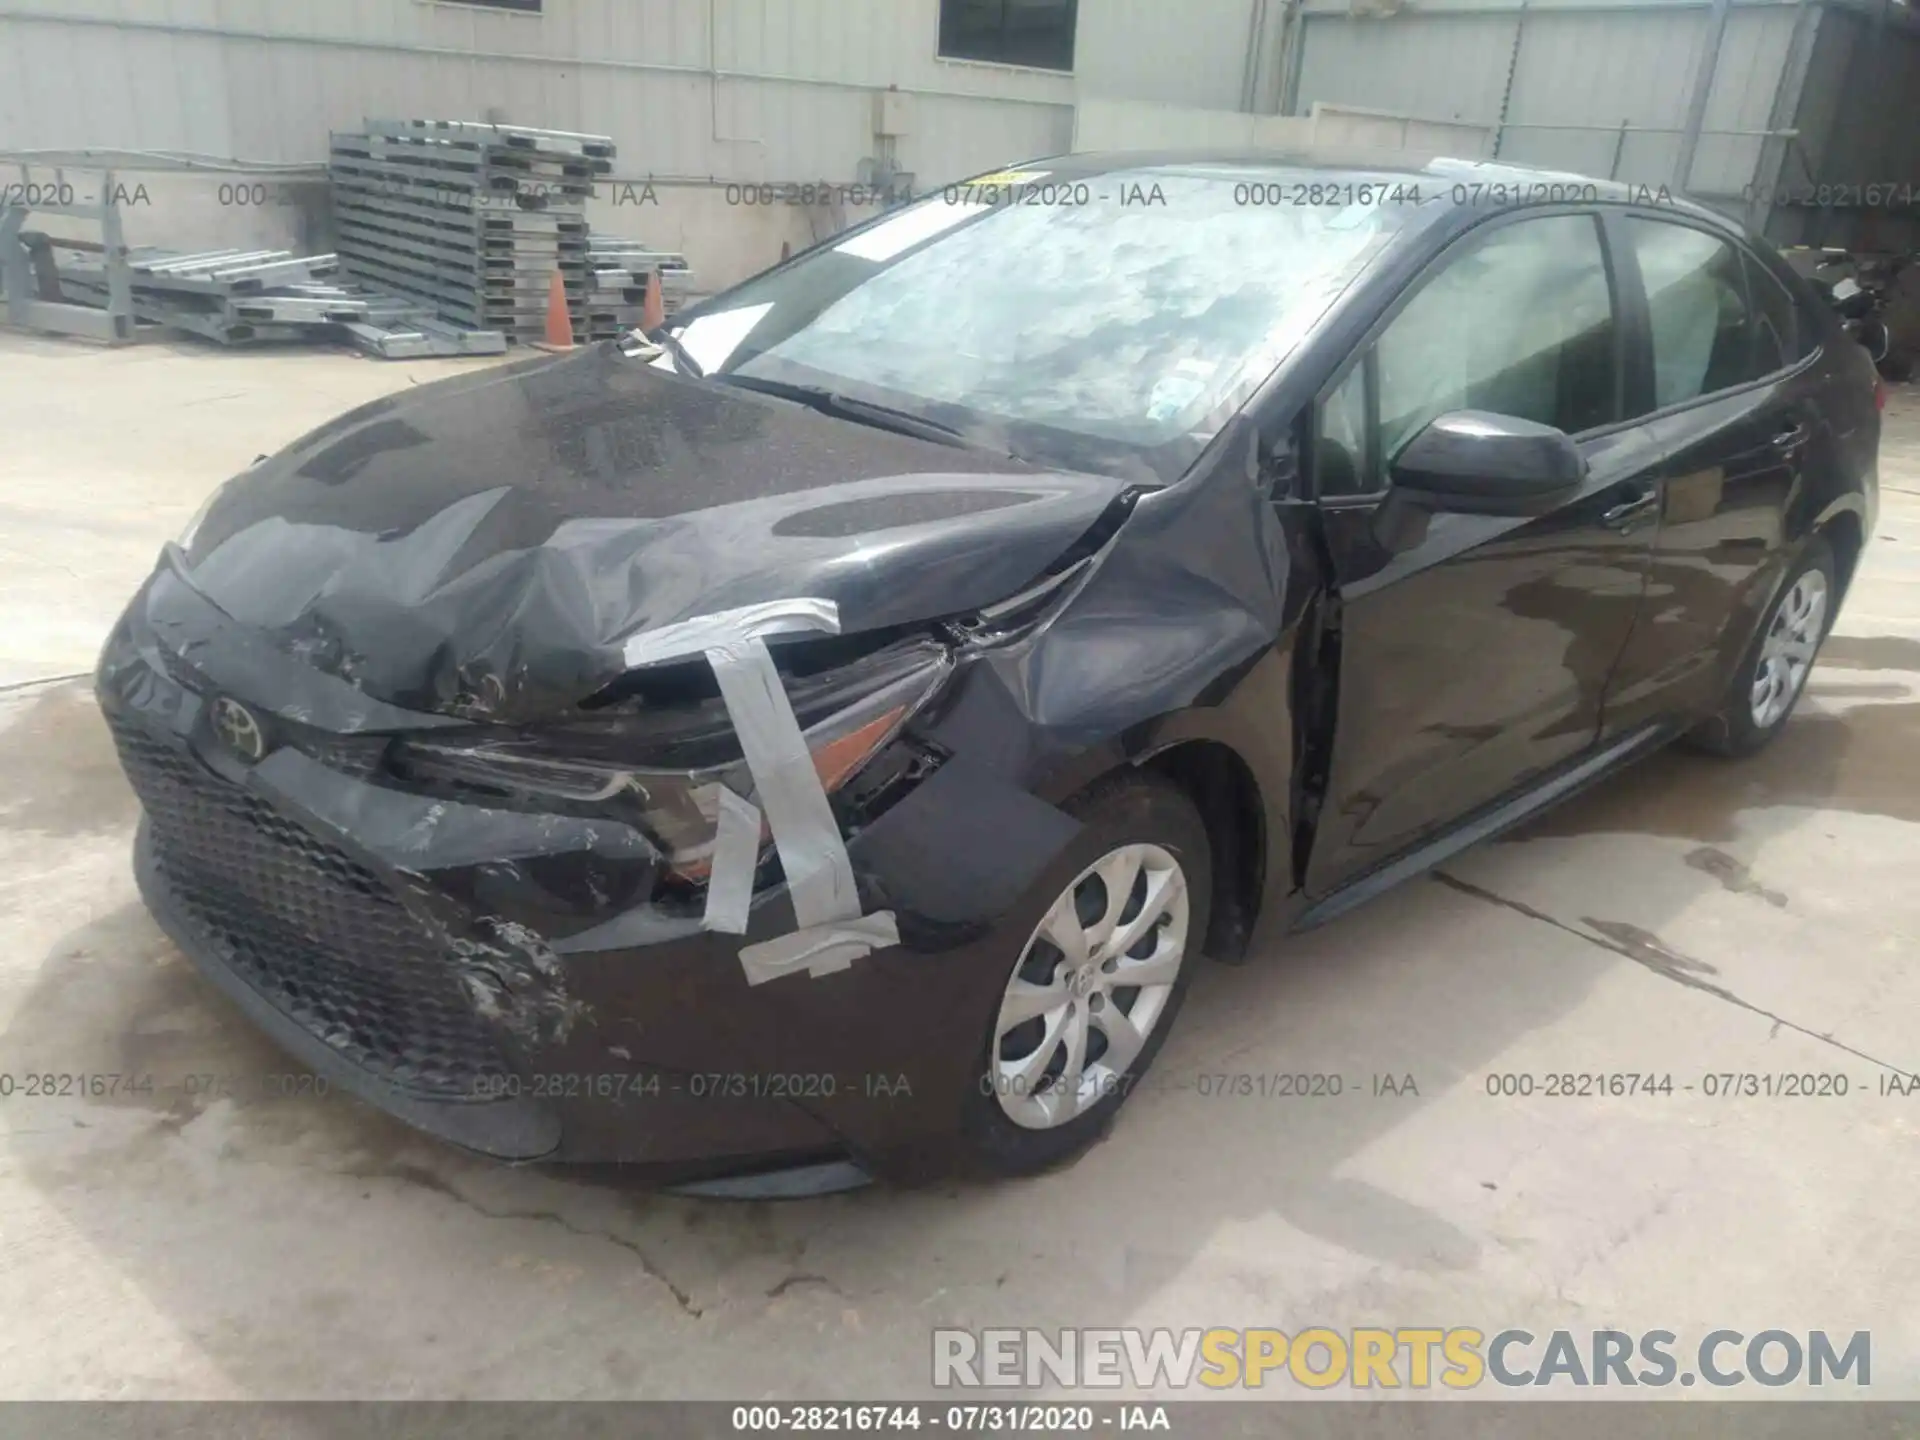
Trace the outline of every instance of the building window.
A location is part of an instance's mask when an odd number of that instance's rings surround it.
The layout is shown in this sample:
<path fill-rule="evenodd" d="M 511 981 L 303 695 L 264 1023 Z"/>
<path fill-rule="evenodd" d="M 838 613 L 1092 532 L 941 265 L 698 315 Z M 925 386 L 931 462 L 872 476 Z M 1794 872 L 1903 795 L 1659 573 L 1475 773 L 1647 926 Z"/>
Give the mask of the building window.
<path fill-rule="evenodd" d="M 543 0 L 429 0 L 429 3 L 458 5 L 473 8 L 485 8 L 537 15 L 542 12 Z"/>
<path fill-rule="evenodd" d="M 939 54 L 945 58 L 984 61 L 1065 71 L 1072 70 L 1077 0 L 940 0 Z"/>

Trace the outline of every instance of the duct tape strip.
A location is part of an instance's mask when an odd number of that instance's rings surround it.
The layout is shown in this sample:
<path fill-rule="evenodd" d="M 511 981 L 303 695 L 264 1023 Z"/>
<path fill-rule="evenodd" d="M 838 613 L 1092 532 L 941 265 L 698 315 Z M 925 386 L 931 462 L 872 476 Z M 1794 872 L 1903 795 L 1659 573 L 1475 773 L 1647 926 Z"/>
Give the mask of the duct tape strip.
<path fill-rule="evenodd" d="M 891 911 L 861 916 L 851 862 L 828 798 L 764 637 L 813 631 L 839 634 L 838 606 L 831 600 L 799 596 L 697 617 L 629 638 L 622 649 L 625 662 L 634 668 L 703 654 L 711 666 L 755 786 L 759 808 L 722 787 L 704 927 L 719 933 L 743 934 L 747 929 L 762 807 L 785 873 L 798 930 L 742 949 L 739 955 L 750 986 L 803 970 L 816 977 L 843 970 L 871 950 L 898 943 L 897 925 Z"/>
<path fill-rule="evenodd" d="M 814 631 L 838 634 L 840 629 L 837 603 L 827 599 L 798 597 L 787 600 L 768 602 L 691 618 L 628 638 L 623 649 L 624 664 L 634 668 L 687 657 L 745 638 Z"/>
<path fill-rule="evenodd" d="M 718 816 L 703 924 L 707 930 L 727 934 L 744 934 L 747 930 L 761 831 L 761 810 L 723 785 L 717 786 Z"/>
<path fill-rule="evenodd" d="M 851 920 L 799 930 L 742 948 L 739 955 L 750 987 L 803 970 L 815 978 L 845 970 L 856 960 L 877 949 L 898 944 L 899 936 L 893 912 L 880 911 Z"/>
<path fill-rule="evenodd" d="M 796 923 L 803 929 L 859 917 L 860 910 L 850 859 L 814 762 L 765 643 L 757 638 L 745 638 L 705 651 L 755 782 L 759 804 L 766 812 L 787 881 Z"/>

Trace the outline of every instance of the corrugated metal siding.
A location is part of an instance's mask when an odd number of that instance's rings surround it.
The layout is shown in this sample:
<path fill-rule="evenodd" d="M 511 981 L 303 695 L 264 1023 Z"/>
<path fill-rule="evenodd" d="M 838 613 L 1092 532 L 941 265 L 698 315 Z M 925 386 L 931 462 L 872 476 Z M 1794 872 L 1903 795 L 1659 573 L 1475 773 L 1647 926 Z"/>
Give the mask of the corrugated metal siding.
<path fill-rule="evenodd" d="M 1265 116 L 1198 107 L 1178 107 L 1142 102 L 1084 99 L 1075 108 L 1074 151 L 1140 151 L 1218 148 L 1237 152 L 1297 148 L 1310 144 L 1314 125 L 1307 117 Z"/>
<path fill-rule="evenodd" d="M 1768 129 L 1798 14 L 1785 7 L 1734 12 L 1729 18 L 1709 99 L 1690 183 L 1691 191 L 1703 195 L 1737 197 L 1754 186 L 1765 143 L 1758 137 L 1712 133 L 1716 131 L 1761 130 Z"/>
<path fill-rule="evenodd" d="M 1232 111 L 1240 102 L 1252 0 L 1082 0 L 1075 76 L 938 58 L 938 0 L 550 0 L 538 19 L 422 0 L 0 0 L 0 148 L 123 146 L 290 162 L 321 160 L 328 129 L 354 127 L 366 114 L 488 115 L 519 123 L 611 132 L 622 146 L 622 174 L 725 180 L 852 180 L 859 160 L 876 153 L 870 91 L 892 84 L 914 95 L 914 119 L 895 154 L 927 186 L 1014 158 L 1069 148 L 1076 96 Z M 1677 135 L 1634 133 L 1615 151 L 1618 125 L 1681 126 L 1707 18 L 1703 6 L 1610 8 L 1583 0 L 1541 0 L 1490 13 L 1486 0 L 1423 0 L 1417 12 L 1359 18 L 1335 0 L 1309 0 L 1303 23 L 1296 112 L 1319 100 L 1429 118 L 1493 123 L 1514 66 L 1503 158 L 1654 183 L 1670 179 Z M 1706 119 L 1709 130 L 1797 123 L 1811 168 L 1790 154 L 1778 177 L 1786 184 L 1920 181 L 1920 128 L 1904 118 L 1920 88 L 1920 38 L 1908 17 L 1878 35 L 1869 16 L 1827 6 L 1794 52 L 1795 8 L 1739 4 L 1731 15 Z M 1761 141 L 1707 134 L 1699 146 L 1693 188 L 1735 194 L 1754 177 Z M 1776 100 L 1790 52 L 1809 57 L 1804 84 Z M 1527 125 L 1581 125 L 1586 131 L 1528 130 Z"/>
<path fill-rule="evenodd" d="M 1920 183 L 1920 34 L 1909 28 L 1880 27 L 1872 19 L 1852 12 L 1823 12 L 1818 50 L 1831 50 L 1839 62 L 1822 70 L 1819 96 L 1813 75 L 1803 90 L 1801 126 L 1809 150 L 1818 157 L 1821 178 L 1848 185 Z M 1809 110 L 1823 108 L 1826 121 L 1816 130 Z"/>
<path fill-rule="evenodd" d="M 1840 115 L 1847 106 L 1847 71 L 1862 30 L 1850 17 L 1822 14 L 1803 83 L 1795 124 L 1801 133 L 1793 152 L 1784 157 L 1776 182 L 1784 185 L 1801 184 L 1825 167 L 1829 148 Z M 1843 157 L 1835 156 L 1835 164 L 1843 163 Z"/>
<path fill-rule="evenodd" d="M 1786 196 L 1805 200 L 1809 189 L 1825 184 L 1831 204 L 1788 204 L 1773 209 L 1768 232 L 1784 243 L 1845 246 L 1871 250 L 1920 248 L 1920 219 L 1891 207 L 1884 192 L 1916 194 L 1920 182 L 1920 27 L 1829 8 L 1821 11 L 1794 122 L 1801 138 L 1771 178 Z"/>
<path fill-rule="evenodd" d="M 1068 106 L 1009 106 L 986 100 L 922 95 L 916 99 L 918 118 L 913 133 L 899 143 L 899 163 L 917 176 L 922 188 L 998 166 L 1002 163 L 1067 152 L 1071 149 L 1073 109 Z"/>
<path fill-rule="evenodd" d="M 1082 94 L 1202 108 L 1238 110 L 1247 69 L 1248 43 L 1255 0 L 1079 0 L 1079 40 L 1076 56 L 1076 76 Z"/>
<path fill-rule="evenodd" d="M 1631 134 L 1622 142 L 1616 128 L 1624 121 L 1631 127 L 1680 127 L 1684 121 L 1706 23 L 1705 11 L 1682 11 L 1656 15 L 1559 14 L 1528 17 L 1515 77 L 1507 130 L 1499 150 L 1503 159 L 1581 173 L 1657 183 L 1670 181 L 1679 141 L 1678 134 Z M 1527 130 L 1525 124 L 1597 126 L 1593 131 Z"/>
<path fill-rule="evenodd" d="M 1317 99 L 1394 109 L 1434 118 L 1498 122 L 1511 63 L 1512 81 L 1499 157 L 1519 163 L 1654 184 L 1670 182 L 1708 22 L 1702 8 L 1563 9 L 1547 4 L 1502 13 L 1448 14 L 1437 6 L 1418 13 L 1366 18 L 1312 11 L 1305 15 L 1299 109 Z M 1797 15 L 1790 6 L 1738 7 L 1729 16 L 1705 120 L 1707 130 L 1767 129 Z M 1706 134 L 1698 147 L 1691 188 L 1699 194 L 1737 195 L 1753 181 L 1763 143 L 1756 137 Z"/>
<path fill-rule="evenodd" d="M 1344 15 L 1305 14 L 1297 113 L 1307 113 L 1316 99 L 1430 118 L 1484 122 L 1497 115 L 1516 23 L 1515 17 L 1500 15 L 1435 16 L 1403 14 L 1387 18 L 1350 18 Z"/>
<path fill-rule="evenodd" d="M 321 161 L 329 129 L 351 128 L 366 116 L 492 116 L 512 123 L 611 133 L 622 148 L 622 174 L 749 180 L 853 180 L 859 159 L 876 154 L 870 91 L 892 85 L 918 94 L 916 131 L 900 138 L 899 158 L 927 184 L 1069 142 L 1075 77 L 938 58 L 936 0 L 550 0 L 539 18 L 414 0 L 0 0 L 0 148 L 138 147 L 279 162 Z M 1130 0 L 1086 0 L 1082 49 L 1098 58 L 1118 49 L 1105 27 L 1128 24 Z M 1204 0 L 1239 12 L 1243 41 L 1247 0 Z"/>

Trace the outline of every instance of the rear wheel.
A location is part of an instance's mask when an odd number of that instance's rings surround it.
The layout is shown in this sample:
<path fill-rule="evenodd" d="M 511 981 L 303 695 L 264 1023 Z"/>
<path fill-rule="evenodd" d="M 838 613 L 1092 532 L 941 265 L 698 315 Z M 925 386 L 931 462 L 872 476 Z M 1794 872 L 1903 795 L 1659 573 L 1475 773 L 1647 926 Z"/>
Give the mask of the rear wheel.
<path fill-rule="evenodd" d="M 975 1161 L 990 1172 L 1015 1176 L 1049 1168 L 1082 1150 L 1107 1127 L 1164 1041 L 1185 993 L 1206 929 L 1211 891 L 1211 860 L 1205 826 L 1191 801 L 1176 786 L 1156 776 L 1135 773 L 1104 781 L 1067 807 L 1084 826 L 1023 906 L 1017 924 L 1027 937 L 1005 980 L 1000 1001 L 984 1039 L 975 1092 L 966 1097 L 964 1131 Z"/>
<path fill-rule="evenodd" d="M 1728 757 L 1757 753 L 1777 735 L 1796 705 L 1833 617 L 1835 591 L 1833 553 L 1824 538 L 1815 535 L 1808 543 L 1778 594 L 1744 662 L 1733 678 L 1721 709 L 1688 737 L 1700 748 Z"/>

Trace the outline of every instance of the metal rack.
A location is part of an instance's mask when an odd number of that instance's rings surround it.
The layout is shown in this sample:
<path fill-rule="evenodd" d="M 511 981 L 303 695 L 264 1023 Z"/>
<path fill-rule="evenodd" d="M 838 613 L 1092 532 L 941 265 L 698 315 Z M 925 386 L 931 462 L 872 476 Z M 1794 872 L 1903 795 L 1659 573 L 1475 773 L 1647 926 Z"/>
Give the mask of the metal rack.
<path fill-rule="evenodd" d="M 658 275 L 665 314 L 672 314 L 692 297 L 693 276 L 683 255 L 589 229 L 585 204 L 612 169 L 616 146 L 608 137 L 468 121 L 370 119 L 359 132 L 332 135 L 328 167 L 337 253 L 301 257 L 289 251 L 224 249 L 190 253 L 127 245 L 115 199 L 117 152 L 68 152 L 19 164 L 20 181 L 0 196 L 0 275 L 7 324 L 121 344 L 163 326 L 229 345 L 342 340 L 383 358 L 501 353 L 510 342 L 543 339 L 553 276 L 559 273 L 575 337 L 583 342 L 614 338 L 643 324 L 647 284 Z M 99 225 L 99 238 L 67 238 L 26 229 L 34 213 L 85 219 Z M 186 160 L 162 157 L 165 168 L 197 168 Z"/>
<path fill-rule="evenodd" d="M 337 245 L 348 272 L 362 282 L 414 300 L 448 325 L 499 330 L 512 341 L 543 338 L 552 277 L 559 273 L 575 335 L 590 335 L 587 204 L 598 178 L 610 172 L 615 148 L 610 138 L 463 121 L 389 120 L 366 122 L 363 131 L 331 136 L 330 164 Z"/>
<path fill-rule="evenodd" d="M 18 164 L 19 184 L 5 187 L 0 200 L 0 288 L 4 289 L 6 323 L 13 327 L 79 337 L 119 346 L 137 338 L 137 321 L 113 170 Z M 97 256 L 101 287 L 98 305 L 72 303 L 63 295 L 57 254 L 67 252 Z M 81 219 L 97 225 L 99 238 L 69 238 L 26 229 L 28 219 L 35 214 Z M 82 203 L 80 186 L 69 175 L 97 184 L 96 201 Z"/>
<path fill-rule="evenodd" d="M 333 281 L 340 268 L 336 255 L 297 257 L 286 251 L 222 251 L 187 253 L 137 247 L 126 255 L 133 314 L 141 322 L 181 330 L 230 346 L 341 338 L 383 358 L 502 353 L 506 342 L 497 331 L 461 331 L 441 323 L 419 304 L 350 283 Z M 58 268 L 57 281 L 63 297 L 103 305 L 109 284 L 103 267 L 77 264 Z"/>
<path fill-rule="evenodd" d="M 654 274 L 660 277 L 664 315 L 676 312 L 691 295 L 693 278 L 683 254 L 653 250 L 641 241 L 596 233 L 590 235 L 587 256 L 591 285 L 587 298 L 587 339 L 613 339 L 642 325 L 646 284 Z"/>

